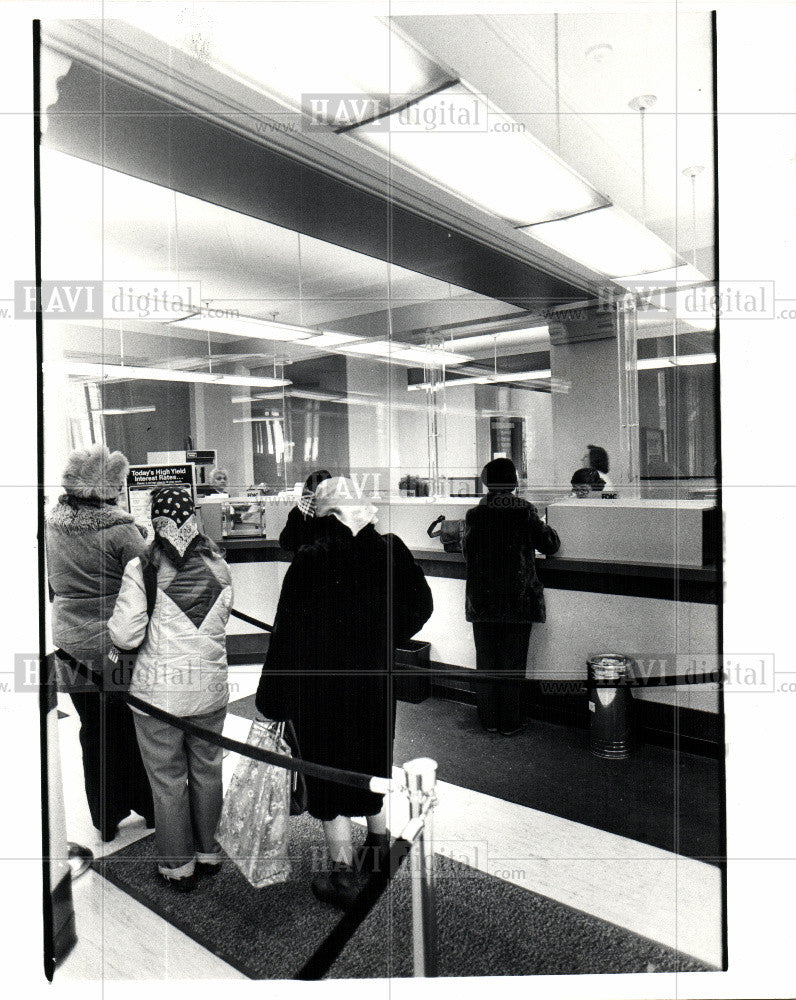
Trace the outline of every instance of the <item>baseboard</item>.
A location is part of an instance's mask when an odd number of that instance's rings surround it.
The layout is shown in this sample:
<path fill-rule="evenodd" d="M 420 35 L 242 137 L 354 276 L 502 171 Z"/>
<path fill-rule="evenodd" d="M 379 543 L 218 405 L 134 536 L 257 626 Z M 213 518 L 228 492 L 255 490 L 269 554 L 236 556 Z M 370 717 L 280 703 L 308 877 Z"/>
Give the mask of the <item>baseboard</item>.
<path fill-rule="evenodd" d="M 722 720 L 718 714 L 639 699 L 635 699 L 636 737 L 642 742 L 716 758 L 723 756 Z M 526 680 L 523 685 L 524 706 L 527 717 L 551 723 L 586 729 L 590 723 L 585 689 L 574 683 L 572 693 L 549 692 L 549 684 L 538 680 Z M 432 660 L 431 668 L 447 675 L 433 679 L 431 692 L 436 696 L 475 705 L 475 696 L 469 679 L 472 675 L 471 669 Z M 260 632 L 227 636 L 227 654 L 230 666 L 262 662 L 267 651 L 269 634 Z"/>
<path fill-rule="evenodd" d="M 715 758 L 721 757 L 723 753 L 722 720 L 718 714 L 644 700 L 635 699 L 636 735 L 640 742 Z M 585 688 L 573 683 L 573 693 L 550 693 L 545 683 L 537 680 L 526 680 L 523 685 L 524 712 L 530 718 L 551 723 L 585 729 L 589 726 L 589 714 Z M 433 661 L 432 668 L 449 674 L 434 680 L 432 690 L 435 696 L 475 705 L 475 694 L 469 681 L 470 669 Z"/>

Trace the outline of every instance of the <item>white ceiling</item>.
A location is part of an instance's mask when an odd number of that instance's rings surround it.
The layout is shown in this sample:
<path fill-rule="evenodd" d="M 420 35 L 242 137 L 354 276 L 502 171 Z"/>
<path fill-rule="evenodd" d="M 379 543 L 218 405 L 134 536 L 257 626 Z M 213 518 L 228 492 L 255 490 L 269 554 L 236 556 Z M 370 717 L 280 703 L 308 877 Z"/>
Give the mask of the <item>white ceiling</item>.
<path fill-rule="evenodd" d="M 693 248 L 690 181 L 681 175 L 684 167 L 698 163 L 706 168 L 697 181 L 697 248 L 709 248 L 713 242 L 710 20 L 707 14 L 678 14 L 674 7 L 668 11 L 561 14 L 558 19 L 560 119 L 556 115 L 554 15 L 545 14 L 490 13 L 394 17 L 393 23 L 440 63 L 448 65 L 560 155 L 616 203 L 641 219 L 640 122 L 626 104 L 635 95 L 653 93 L 659 99 L 646 118 L 648 225 L 687 256 Z M 68 273 L 122 280 L 182 279 L 201 282 L 202 299 L 254 316 L 317 327 L 354 328 L 392 308 L 393 333 L 446 322 L 466 323 L 511 312 L 511 307 L 448 284 L 141 181 L 45 150 L 43 169 L 44 276 Z M 127 323 L 128 332 L 140 334 L 142 351 L 149 338 L 163 346 L 163 332 L 149 324 Z M 221 350 L 241 351 L 241 342 L 230 335 L 213 334 L 210 341 Z M 586 54 L 596 45 L 610 46 L 610 53 L 598 63 Z M 279 346 L 281 354 L 309 357 L 307 348 Z M 187 341 L 206 341 L 206 334 L 183 331 L 178 336 Z M 356 145 L 344 136 L 333 137 L 341 153 Z M 265 4 L 245 5 L 257 9 L 266 26 L 269 7 Z"/>
<path fill-rule="evenodd" d="M 661 237 L 687 255 L 692 250 L 691 183 L 680 171 L 695 164 L 706 168 L 697 181 L 697 248 L 709 247 L 713 244 L 712 93 L 710 14 L 680 13 L 673 4 L 670 10 L 628 11 L 620 13 L 565 13 L 558 16 L 559 64 L 560 147 L 556 111 L 555 66 L 555 18 L 553 14 L 471 14 L 455 16 L 401 16 L 395 22 L 434 56 L 456 68 L 461 77 L 526 126 L 539 139 L 558 153 L 604 194 L 643 222 L 641 187 L 641 138 L 639 114 L 627 108 L 631 98 L 653 93 L 658 101 L 646 116 L 647 225 Z M 599 63 L 586 54 L 595 45 L 611 45 L 611 52 Z"/>
<path fill-rule="evenodd" d="M 513 4 L 482 5 L 479 13 L 414 14 L 435 5 L 325 2 L 318 7 L 309 1 L 224 3 L 223 8 L 242 37 L 262 37 L 277 45 L 285 8 L 300 11 L 302 42 L 296 55 L 309 79 L 315 69 L 313 52 L 341 51 L 350 41 L 350 18 L 388 17 L 393 27 L 433 59 L 474 86 L 577 169 L 587 180 L 685 255 L 700 247 L 699 268 L 710 275 L 713 237 L 710 14 L 679 13 L 677 4 L 619 13 L 567 12 L 558 17 L 561 118 L 556 116 L 554 14 L 519 14 Z M 243 86 L 234 68 L 234 43 L 221 68 L 213 66 L 213 25 L 220 3 L 166 4 L 191 26 L 191 53 L 172 47 L 124 22 L 126 4 L 113 3 L 98 33 L 95 21 L 51 22 L 46 37 L 61 51 L 72 52 L 225 123 L 235 123 L 267 144 L 314 163 L 368 189 L 380 190 L 387 181 L 395 202 L 428 213 L 459 229 L 595 291 L 604 278 L 561 256 L 494 215 L 374 152 L 351 136 L 303 129 L 300 113 L 288 111 L 284 100 L 257 87 Z M 627 107 L 629 99 L 648 92 L 657 95 L 657 104 L 647 115 L 647 214 L 642 213 L 639 115 Z M 697 220 L 695 238 L 691 218 L 691 183 L 681 171 L 692 164 L 706 167 L 696 184 Z M 586 55 L 596 45 L 609 46 L 610 55 L 599 63 Z M 194 52 L 194 42 L 211 53 Z M 253 47 L 241 45 L 241 59 Z"/>

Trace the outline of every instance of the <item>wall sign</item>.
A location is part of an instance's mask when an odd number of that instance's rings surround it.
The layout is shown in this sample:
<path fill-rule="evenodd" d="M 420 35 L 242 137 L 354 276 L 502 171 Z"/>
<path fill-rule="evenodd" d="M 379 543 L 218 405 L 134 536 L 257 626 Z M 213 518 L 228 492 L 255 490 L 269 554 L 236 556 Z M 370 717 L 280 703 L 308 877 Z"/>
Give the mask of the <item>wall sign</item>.
<path fill-rule="evenodd" d="M 193 502 L 195 502 L 195 466 L 191 463 L 171 465 L 142 465 L 130 467 L 127 482 L 127 505 L 136 522 L 146 527 L 148 532 L 148 540 L 151 541 L 153 534 L 150 516 L 151 496 L 153 490 L 159 487 L 170 486 L 189 488 Z"/>

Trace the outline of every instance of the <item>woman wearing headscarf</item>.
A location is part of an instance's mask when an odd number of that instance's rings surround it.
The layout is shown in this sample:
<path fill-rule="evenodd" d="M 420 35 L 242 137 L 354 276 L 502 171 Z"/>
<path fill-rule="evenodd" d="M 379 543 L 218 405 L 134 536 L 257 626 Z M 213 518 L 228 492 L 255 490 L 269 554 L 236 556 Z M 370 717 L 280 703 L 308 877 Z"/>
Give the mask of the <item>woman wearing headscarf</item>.
<path fill-rule="evenodd" d="M 136 740 L 131 713 L 115 691 L 101 691 L 85 678 L 92 675 L 101 687 L 110 687 L 115 666 L 108 656 L 113 648 L 107 627 L 127 562 L 145 552 L 146 543 L 132 516 L 116 505 L 126 482 L 129 466 L 125 456 L 98 444 L 86 449 L 77 449 L 69 457 L 61 482 L 65 491 L 45 522 L 45 540 L 50 588 L 53 596 L 52 623 L 54 643 L 73 659 L 68 669 L 62 666 L 61 683 L 66 686 L 81 723 L 80 733 L 86 794 L 92 821 L 104 841 L 114 840 L 119 822 L 134 811 L 143 816 L 148 826 L 154 825 L 152 796 Z M 76 664 L 92 673 L 83 676 Z"/>
<path fill-rule="evenodd" d="M 311 543 L 315 539 L 317 532 L 317 524 L 315 516 L 315 509 L 316 503 L 315 494 L 320 483 L 332 479 L 331 474 L 325 470 L 319 470 L 310 474 L 303 487 L 302 496 L 295 507 L 290 510 L 286 523 L 279 537 L 279 543 L 282 549 L 292 552 L 296 551 L 303 545 Z"/>
<path fill-rule="evenodd" d="M 360 497 L 350 479 L 334 478 L 321 483 L 316 490 L 316 510 L 319 532 L 314 542 L 299 549 L 285 576 L 267 656 L 256 698 L 257 709 L 270 720 L 293 720 L 304 759 L 330 766 L 385 777 L 391 776 L 395 712 L 392 678 L 394 647 L 413 636 L 430 617 L 434 605 L 424 574 L 401 539 L 376 532 L 376 507 Z M 389 843 L 382 795 L 306 776 L 308 811 L 322 822 L 332 867 L 316 876 L 311 886 L 317 898 L 343 908 L 350 906 L 360 889 L 354 865 L 350 816 L 366 816 L 368 835 L 360 862 L 383 864 Z"/>
<path fill-rule="evenodd" d="M 231 574 L 216 545 L 199 532 L 190 492 L 177 486 L 153 491 L 151 517 L 155 535 L 150 551 L 128 563 L 108 630 L 115 644 L 122 649 L 139 648 L 130 683 L 129 693 L 154 706 L 220 734 L 223 729 L 228 699 L 226 643 L 226 627 L 232 603 Z M 222 749 L 134 708 L 137 737 L 154 796 L 155 834 L 159 872 L 168 883 L 182 892 L 195 886 L 196 873 L 215 874 L 222 860 L 215 833 L 222 807 Z M 154 606 L 148 615 L 145 576 L 147 562 L 155 569 L 157 586 Z"/>

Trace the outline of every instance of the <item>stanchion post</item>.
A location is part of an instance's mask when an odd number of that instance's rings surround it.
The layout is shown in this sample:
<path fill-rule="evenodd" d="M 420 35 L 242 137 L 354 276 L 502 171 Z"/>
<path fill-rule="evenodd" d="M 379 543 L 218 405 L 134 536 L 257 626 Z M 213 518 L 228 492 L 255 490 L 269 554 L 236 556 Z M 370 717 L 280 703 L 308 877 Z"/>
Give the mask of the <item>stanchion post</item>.
<path fill-rule="evenodd" d="M 404 770 L 406 775 L 411 819 L 418 818 L 425 811 L 424 825 L 414 842 L 411 853 L 412 905 L 414 968 L 414 977 L 435 977 L 437 973 L 437 937 L 433 837 L 433 798 L 435 794 L 437 762 L 429 758 L 419 758 L 404 764 Z"/>

